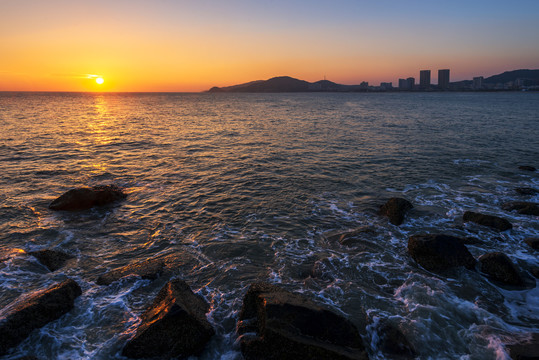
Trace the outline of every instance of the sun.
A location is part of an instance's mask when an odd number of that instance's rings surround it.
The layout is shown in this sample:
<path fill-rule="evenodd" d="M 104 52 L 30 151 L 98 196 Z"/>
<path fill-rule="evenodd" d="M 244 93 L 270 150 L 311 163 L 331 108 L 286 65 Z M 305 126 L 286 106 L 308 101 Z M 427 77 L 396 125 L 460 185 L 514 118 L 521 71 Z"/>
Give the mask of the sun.
<path fill-rule="evenodd" d="M 95 80 L 97 84 L 101 84 L 100 85 L 104 83 L 104 79 L 100 77 L 97 77 L 99 78 L 95 78 L 97 79 Z"/>

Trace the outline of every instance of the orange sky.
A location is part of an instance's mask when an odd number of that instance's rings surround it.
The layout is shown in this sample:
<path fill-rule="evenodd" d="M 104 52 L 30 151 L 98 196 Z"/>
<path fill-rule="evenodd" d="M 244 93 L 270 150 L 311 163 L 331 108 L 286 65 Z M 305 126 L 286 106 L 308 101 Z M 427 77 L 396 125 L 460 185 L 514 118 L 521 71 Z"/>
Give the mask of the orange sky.
<path fill-rule="evenodd" d="M 457 1 L 450 6 L 432 5 L 432 1 L 412 1 L 413 6 L 384 1 L 374 5 L 372 1 L 278 1 L 259 3 L 239 0 L 223 2 L 201 0 L 196 2 L 163 0 L 153 2 L 138 0 L 97 1 L 37 0 L 0 1 L 0 91 L 20 90 L 27 91 L 202 91 L 214 86 L 224 86 L 282 75 L 288 75 L 310 81 L 326 78 L 340 83 L 357 84 L 365 80 L 375 85 L 382 81 L 396 82 L 399 77 L 418 76 L 420 68 L 432 69 L 434 84 L 437 69 L 450 68 L 452 81 L 521 68 L 539 68 L 539 49 L 534 45 L 539 34 L 537 21 L 525 21 L 538 13 L 538 2 L 522 1 L 521 6 L 507 7 L 504 2 L 491 1 L 488 9 L 467 7 L 465 12 L 459 12 L 458 7 L 467 2 Z M 101 86 L 87 74 L 102 76 L 105 81 Z"/>

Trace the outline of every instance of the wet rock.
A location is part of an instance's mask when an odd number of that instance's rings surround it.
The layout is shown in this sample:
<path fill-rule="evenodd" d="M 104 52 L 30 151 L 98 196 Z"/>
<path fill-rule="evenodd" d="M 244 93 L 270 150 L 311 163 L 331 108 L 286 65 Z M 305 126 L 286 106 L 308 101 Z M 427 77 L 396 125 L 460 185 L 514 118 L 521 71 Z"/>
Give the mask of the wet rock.
<path fill-rule="evenodd" d="M 244 298 L 243 305 L 239 318 L 238 327 L 238 333 L 243 334 L 240 339 L 241 351 L 246 360 L 282 359 L 286 360 L 309 359 L 368 359 L 357 329 L 350 321 L 336 314 L 317 305 L 313 302 L 297 294 L 289 292 L 277 286 L 266 283 L 256 283 L 251 285 Z"/>
<path fill-rule="evenodd" d="M 417 356 L 417 352 L 404 335 L 398 328 L 386 322 L 380 328 L 378 332 L 379 336 L 379 347 L 383 353 L 388 355 L 392 358 L 403 359 L 412 359 Z"/>
<path fill-rule="evenodd" d="M 524 285 L 524 282 L 513 262 L 509 258 L 508 256 L 500 252 L 490 252 L 479 257 L 480 269 L 481 272 L 487 275 L 494 280 L 509 285 L 518 285 L 516 286 Z"/>
<path fill-rule="evenodd" d="M 539 250 L 539 238 L 533 238 L 529 237 L 531 238 L 525 238 L 524 241 L 527 244 L 532 248 L 536 250 Z"/>
<path fill-rule="evenodd" d="M 123 356 L 134 358 L 158 357 L 160 359 L 166 359 L 178 357 L 183 359 L 200 353 L 204 348 L 206 344 L 214 334 L 214 330 L 206 318 L 209 306 L 202 297 L 193 293 L 189 286 L 182 280 L 177 279 L 167 283 L 160 291 L 152 304 L 141 317 L 142 321 L 138 328 L 134 337 L 127 343 L 122 352 Z"/>
<path fill-rule="evenodd" d="M 539 359 L 539 333 L 531 333 L 526 338 L 522 340 L 517 343 L 506 346 L 509 354 L 513 360 L 535 360 Z"/>
<path fill-rule="evenodd" d="M 371 241 L 376 237 L 376 229 L 372 226 L 364 226 L 350 231 L 342 232 L 326 237 L 329 242 L 339 242 L 341 245 L 349 247 L 358 247 L 362 251 L 379 251 L 383 248 Z"/>
<path fill-rule="evenodd" d="M 407 211 L 413 208 L 413 206 L 408 200 L 401 198 L 390 198 L 385 204 L 381 206 L 380 210 L 380 214 L 388 217 L 390 222 L 395 225 L 400 225 L 404 220 L 405 215 Z"/>
<path fill-rule="evenodd" d="M 501 231 L 512 229 L 512 224 L 507 220 L 497 216 L 489 215 L 482 214 L 470 211 L 466 211 L 463 216 L 463 222 L 473 222 L 480 225 L 487 226 L 496 230 Z"/>
<path fill-rule="evenodd" d="M 536 195 L 539 191 L 535 189 L 527 187 L 520 187 L 515 189 L 516 192 L 521 195 Z"/>
<path fill-rule="evenodd" d="M 524 215 L 528 215 L 539 216 L 539 204 L 530 202 L 517 201 L 513 201 L 502 204 L 502 209 L 509 211 L 517 211 L 517 213 Z"/>
<path fill-rule="evenodd" d="M 445 270 L 453 267 L 464 266 L 469 269 L 473 269 L 476 263 L 474 258 L 459 238 L 453 236 L 438 234 L 424 234 L 410 237 L 408 243 L 408 251 L 411 257 L 420 265 L 427 270 L 436 272 Z"/>
<path fill-rule="evenodd" d="M 537 267 L 533 267 L 530 269 L 530 273 L 536 278 L 539 278 L 539 267 L 535 266 Z"/>
<path fill-rule="evenodd" d="M 537 170 L 536 168 L 532 166 L 524 165 L 525 166 L 520 166 L 518 167 L 520 170 L 527 171 L 535 172 Z"/>
<path fill-rule="evenodd" d="M 82 293 L 80 288 L 74 280 L 68 279 L 45 290 L 32 293 L 19 298 L 5 308 L 0 311 L 0 356 L 6 353 L 7 350 L 17 345 L 21 342 L 35 329 L 41 328 L 48 323 L 57 319 L 71 310 L 74 306 L 74 301 Z"/>
<path fill-rule="evenodd" d="M 101 185 L 90 188 L 81 188 L 71 189 L 50 203 L 49 209 L 54 210 L 79 211 L 89 209 L 96 206 L 103 206 L 119 200 L 125 199 L 126 196 L 120 188 L 114 185 Z"/>
<path fill-rule="evenodd" d="M 27 254 L 34 256 L 39 262 L 45 266 L 51 271 L 55 271 L 64 266 L 65 262 L 74 257 L 61 251 L 51 250 L 39 250 L 41 251 L 30 252 Z"/>
<path fill-rule="evenodd" d="M 483 244 L 483 241 L 475 237 L 466 237 L 464 238 L 458 238 L 461 242 L 462 244 L 467 245 L 476 245 Z"/>
<path fill-rule="evenodd" d="M 96 283 L 99 285 L 108 285 L 126 276 L 133 275 L 139 276 L 143 279 L 147 279 L 151 280 L 155 279 L 163 272 L 165 265 L 164 261 L 161 259 L 150 259 L 140 262 L 139 262 L 125 266 L 109 271 L 98 277 Z"/>

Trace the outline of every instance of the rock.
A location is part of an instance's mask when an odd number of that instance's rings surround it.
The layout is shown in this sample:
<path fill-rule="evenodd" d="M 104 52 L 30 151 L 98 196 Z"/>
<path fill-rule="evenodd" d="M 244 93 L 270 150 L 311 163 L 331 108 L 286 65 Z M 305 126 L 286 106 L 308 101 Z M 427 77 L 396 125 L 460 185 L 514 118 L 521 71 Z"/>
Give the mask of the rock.
<path fill-rule="evenodd" d="M 56 210 L 77 211 L 90 209 L 95 206 L 103 206 L 116 201 L 124 199 L 126 196 L 120 188 L 114 185 L 101 185 L 99 186 L 95 186 L 91 188 L 81 188 L 71 189 L 50 203 L 49 209 Z"/>
<path fill-rule="evenodd" d="M 527 338 L 522 340 L 517 343 L 508 345 L 506 347 L 512 360 L 535 360 L 539 359 L 539 333 L 531 333 Z"/>
<path fill-rule="evenodd" d="M 515 285 L 519 286 L 525 284 L 516 267 L 506 254 L 499 252 L 490 252 L 479 257 L 480 271 L 496 281 L 498 281 L 508 285 Z"/>
<path fill-rule="evenodd" d="M 109 271 L 98 277 L 96 283 L 99 285 L 108 285 L 115 281 L 117 281 L 122 278 L 129 275 L 135 275 L 139 276 L 143 279 L 147 279 L 152 280 L 157 278 L 163 271 L 165 264 L 163 260 L 159 259 L 150 259 L 147 260 L 128 265 Z"/>
<path fill-rule="evenodd" d="M 469 269 L 473 269 L 476 263 L 474 258 L 459 238 L 453 236 L 438 234 L 424 234 L 410 237 L 408 243 L 408 251 L 411 257 L 420 265 L 427 270 L 436 272 L 446 270 L 453 267 L 464 266 Z"/>
<path fill-rule="evenodd" d="M 45 266 L 51 271 L 55 271 L 60 268 L 63 267 L 66 261 L 74 257 L 61 251 L 49 250 L 39 250 L 41 251 L 30 252 L 27 254 L 34 256 L 39 262 Z"/>
<path fill-rule="evenodd" d="M 466 211 L 463 216 L 463 222 L 473 222 L 480 225 L 487 226 L 496 230 L 501 231 L 512 229 L 512 224 L 505 219 L 495 216 L 482 214 L 470 211 Z"/>
<path fill-rule="evenodd" d="M 338 241 L 341 245 L 351 247 L 359 247 L 361 251 L 380 251 L 384 249 L 377 244 L 371 241 L 375 238 L 376 234 L 376 229 L 372 226 L 364 226 L 357 229 L 345 232 L 338 233 L 334 235 L 328 236 L 327 239 L 330 242 L 336 242 Z"/>
<path fill-rule="evenodd" d="M 533 267 L 530 269 L 530 273 L 536 278 L 539 278 L 539 267 L 535 266 L 537 267 Z"/>
<path fill-rule="evenodd" d="M 282 359 L 287 360 L 310 359 L 367 359 L 367 355 L 357 328 L 348 320 L 332 312 L 321 307 L 298 294 L 289 292 L 277 286 L 266 283 L 253 283 L 244 298 L 238 324 L 238 333 L 243 335 L 240 338 L 241 351 L 246 360 Z"/>
<path fill-rule="evenodd" d="M 380 210 L 380 214 L 388 217 L 390 222 L 395 225 L 399 225 L 402 224 L 405 215 L 407 211 L 413 208 L 413 206 L 408 200 L 401 198 L 390 198 L 385 204 L 381 206 Z"/>
<path fill-rule="evenodd" d="M 527 244 L 532 248 L 536 250 L 539 250 L 539 238 L 533 238 L 529 237 L 531 238 L 525 238 L 524 241 Z"/>
<path fill-rule="evenodd" d="M 45 290 L 36 292 L 20 297 L 5 308 L 0 311 L 0 356 L 5 354 L 7 350 L 17 345 L 21 342 L 35 329 L 41 328 L 48 323 L 57 319 L 71 310 L 74 306 L 74 300 L 83 293 L 77 283 L 73 279 L 68 279 Z"/>
<path fill-rule="evenodd" d="M 520 187 L 515 189 L 516 192 L 521 195 L 536 195 L 539 191 L 535 189 L 527 187 Z"/>
<path fill-rule="evenodd" d="M 513 202 L 509 202 L 502 204 L 502 209 L 509 211 L 514 211 L 516 210 L 519 214 L 526 215 L 530 215 L 539 216 L 539 204 L 530 202 L 516 201 L 511 201 Z"/>
<path fill-rule="evenodd" d="M 123 356 L 134 358 L 158 357 L 160 359 L 167 359 L 176 357 L 183 358 L 198 354 L 203 350 L 206 344 L 214 334 L 214 330 L 206 318 L 209 306 L 202 297 L 193 293 L 189 286 L 182 280 L 177 279 L 169 282 L 160 290 L 153 303 L 144 313 L 141 317 L 142 321 L 138 328 L 134 337 L 127 343 L 122 352 Z"/>
<path fill-rule="evenodd" d="M 417 356 L 417 352 L 409 342 L 401 331 L 396 327 L 386 322 L 383 324 L 378 332 L 379 336 L 379 347 L 383 353 L 391 355 L 392 357 L 396 357 L 400 359 L 412 359 Z"/>
<path fill-rule="evenodd" d="M 536 168 L 532 166 L 523 165 L 525 166 L 520 166 L 518 167 L 520 170 L 527 171 L 535 172 L 536 170 Z"/>

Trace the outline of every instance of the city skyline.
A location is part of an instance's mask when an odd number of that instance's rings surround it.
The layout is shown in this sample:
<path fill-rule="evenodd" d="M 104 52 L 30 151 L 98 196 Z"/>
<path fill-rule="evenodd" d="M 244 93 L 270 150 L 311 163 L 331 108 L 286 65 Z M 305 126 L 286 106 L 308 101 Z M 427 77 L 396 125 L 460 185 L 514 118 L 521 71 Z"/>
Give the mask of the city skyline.
<path fill-rule="evenodd" d="M 535 16 L 539 11 L 539 3 L 534 1 L 517 1 L 510 4 L 502 1 L 484 1 L 443 3 L 434 1 L 388 2 L 350 1 L 328 2 L 275 1 L 270 4 L 238 0 L 229 2 L 204 1 L 193 3 L 185 1 L 162 1 L 150 4 L 140 0 L 107 2 L 103 0 L 91 2 L 56 0 L 41 2 L 36 0 L 0 1 L 3 10 L 0 14 L 0 91 L 202 91 L 213 86 L 221 86 L 284 75 L 315 81 L 325 77 L 341 84 L 396 82 L 401 78 L 418 78 L 418 69 L 432 69 L 431 83 L 438 83 L 438 69 L 451 69 L 451 81 L 470 80 L 474 77 L 491 75 L 514 69 L 535 69 L 539 67 L 539 49 L 533 46 L 539 31 Z"/>

